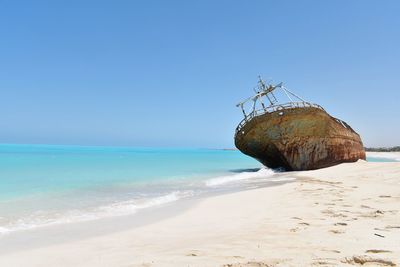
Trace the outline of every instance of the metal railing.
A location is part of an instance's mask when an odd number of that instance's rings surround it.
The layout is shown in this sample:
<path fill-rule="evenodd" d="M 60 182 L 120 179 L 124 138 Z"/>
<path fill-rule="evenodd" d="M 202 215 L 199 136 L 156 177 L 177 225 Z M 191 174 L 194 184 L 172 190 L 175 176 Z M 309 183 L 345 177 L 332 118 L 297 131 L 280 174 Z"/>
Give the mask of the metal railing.
<path fill-rule="evenodd" d="M 344 121 L 340 119 L 336 118 L 334 118 L 339 124 L 345 128 L 350 130 L 355 133 L 357 133 L 352 129 L 353 128 L 349 125 Z"/>
<path fill-rule="evenodd" d="M 241 131 L 245 124 L 254 118 L 265 114 L 270 113 L 287 110 L 290 109 L 308 107 L 312 107 L 320 109 L 324 111 L 325 111 L 320 105 L 307 102 L 290 102 L 283 104 L 275 105 L 252 111 L 252 112 L 246 115 L 244 119 L 240 122 L 236 129 L 235 134 L 235 135 L 240 131 Z"/>

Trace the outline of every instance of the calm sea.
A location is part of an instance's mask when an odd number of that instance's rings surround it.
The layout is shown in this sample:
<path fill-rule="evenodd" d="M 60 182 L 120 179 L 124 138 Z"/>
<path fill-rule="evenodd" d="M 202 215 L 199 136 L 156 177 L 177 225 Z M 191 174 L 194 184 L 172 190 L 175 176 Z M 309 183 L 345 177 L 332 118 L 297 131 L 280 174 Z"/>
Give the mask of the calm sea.
<path fill-rule="evenodd" d="M 242 189 L 276 183 L 294 178 L 277 176 L 274 171 L 263 167 L 256 161 L 244 155 L 238 151 L 205 149 L 177 149 L 155 148 L 61 146 L 48 145 L 0 145 L 0 234 L 54 224 L 90 220 L 107 217 L 133 214 L 139 210 L 213 192 Z M 377 161 L 385 161 L 385 159 L 371 159 Z"/>

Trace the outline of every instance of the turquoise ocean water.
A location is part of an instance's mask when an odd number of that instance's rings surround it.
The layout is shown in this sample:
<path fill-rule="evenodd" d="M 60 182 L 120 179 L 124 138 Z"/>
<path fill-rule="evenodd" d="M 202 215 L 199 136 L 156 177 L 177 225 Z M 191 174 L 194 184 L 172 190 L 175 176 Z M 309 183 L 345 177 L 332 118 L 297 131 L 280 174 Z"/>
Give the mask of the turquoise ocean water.
<path fill-rule="evenodd" d="M 0 234 L 54 224 L 90 220 L 107 217 L 133 214 L 139 210 L 204 194 L 227 190 L 235 190 L 257 186 L 264 186 L 269 183 L 280 182 L 286 178 L 275 176 L 273 170 L 262 168 L 261 164 L 237 151 L 227 150 L 199 149 L 138 148 L 122 147 L 97 147 L 34 145 L 0 145 Z M 388 161 L 376 158 L 371 161 Z M 287 176 L 286 180 L 293 179 Z"/>

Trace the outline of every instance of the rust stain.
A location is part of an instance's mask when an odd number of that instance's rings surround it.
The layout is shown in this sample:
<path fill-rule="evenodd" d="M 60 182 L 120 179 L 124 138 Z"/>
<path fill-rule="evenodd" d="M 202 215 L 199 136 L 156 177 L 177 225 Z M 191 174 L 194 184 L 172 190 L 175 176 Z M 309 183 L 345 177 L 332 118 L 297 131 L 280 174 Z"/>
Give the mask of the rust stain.
<path fill-rule="evenodd" d="M 268 167 L 273 168 L 283 167 L 287 170 L 309 170 L 332 166 L 344 162 L 354 162 L 360 159 L 365 159 L 365 152 L 360 136 L 348 125 L 337 120 L 321 109 L 313 107 L 303 107 L 301 108 L 293 108 L 264 114 L 254 118 L 247 122 L 239 132 L 235 135 L 235 144 L 237 148 L 245 154 L 255 158 Z"/>

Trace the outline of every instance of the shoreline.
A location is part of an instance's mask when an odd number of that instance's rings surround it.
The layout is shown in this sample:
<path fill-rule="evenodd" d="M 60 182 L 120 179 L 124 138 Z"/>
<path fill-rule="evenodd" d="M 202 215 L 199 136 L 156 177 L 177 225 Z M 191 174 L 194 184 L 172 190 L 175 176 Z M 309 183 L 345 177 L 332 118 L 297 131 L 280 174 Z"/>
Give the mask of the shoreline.
<path fill-rule="evenodd" d="M 17 251 L 21 249 L 29 249 L 51 245 L 77 241 L 84 239 L 125 231 L 141 227 L 179 215 L 185 211 L 192 208 L 201 202 L 209 198 L 227 195 L 264 188 L 279 186 L 286 183 L 292 183 L 294 180 L 287 178 L 289 173 L 281 172 L 269 177 L 271 181 L 258 184 L 254 184 L 252 188 L 250 188 L 244 184 L 245 188 L 233 188 L 207 192 L 203 194 L 181 199 L 163 204 L 139 210 L 133 214 L 112 216 L 80 221 L 67 222 L 45 225 L 3 233 L 0 237 L 0 258 L 2 254 Z"/>
<path fill-rule="evenodd" d="M 366 152 L 367 157 L 379 158 L 384 159 L 389 159 L 391 160 L 400 162 L 400 152 Z"/>
<path fill-rule="evenodd" d="M 384 163 L 359 162 L 343 164 L 322 170 L 289 173 L 297 179 L 292 182 L 274 186 L 230 193 L 184 202 L 181 207 L 164 207 L 165 214 L 157 213 L 159 217 L 141 225 L 131 226 L 132 221 L 127 220 L 124 228 L 114 232 L 111 224 L 109 233 L 85 236 L 78 240 L 65 240 L 61 242 L 46 242 L 40 246 L 24 246 L 23 244 L 39 240 L 49 233 L 60 237 L 68 235 L 61 227 L 53 232 L 42 229 L 28 239 L 22 234 L 20 240 L 14 240 L 14 250 L 0 252 L 0 266 L 7 266 L 105 266 L 285 266 L 308 266 L 312 265 L 331 266 L 353 266 L 360 262 L 365 262 L 366 266 L 394 266 L 399 263 L 400 251 L 398 244 L 400 237 L 400 163 Z M 76 231 L 89 231 L 91 224 L 78 223 Z M 10 244 L 3 237 L 0 241 L 0 250 Z"/>

